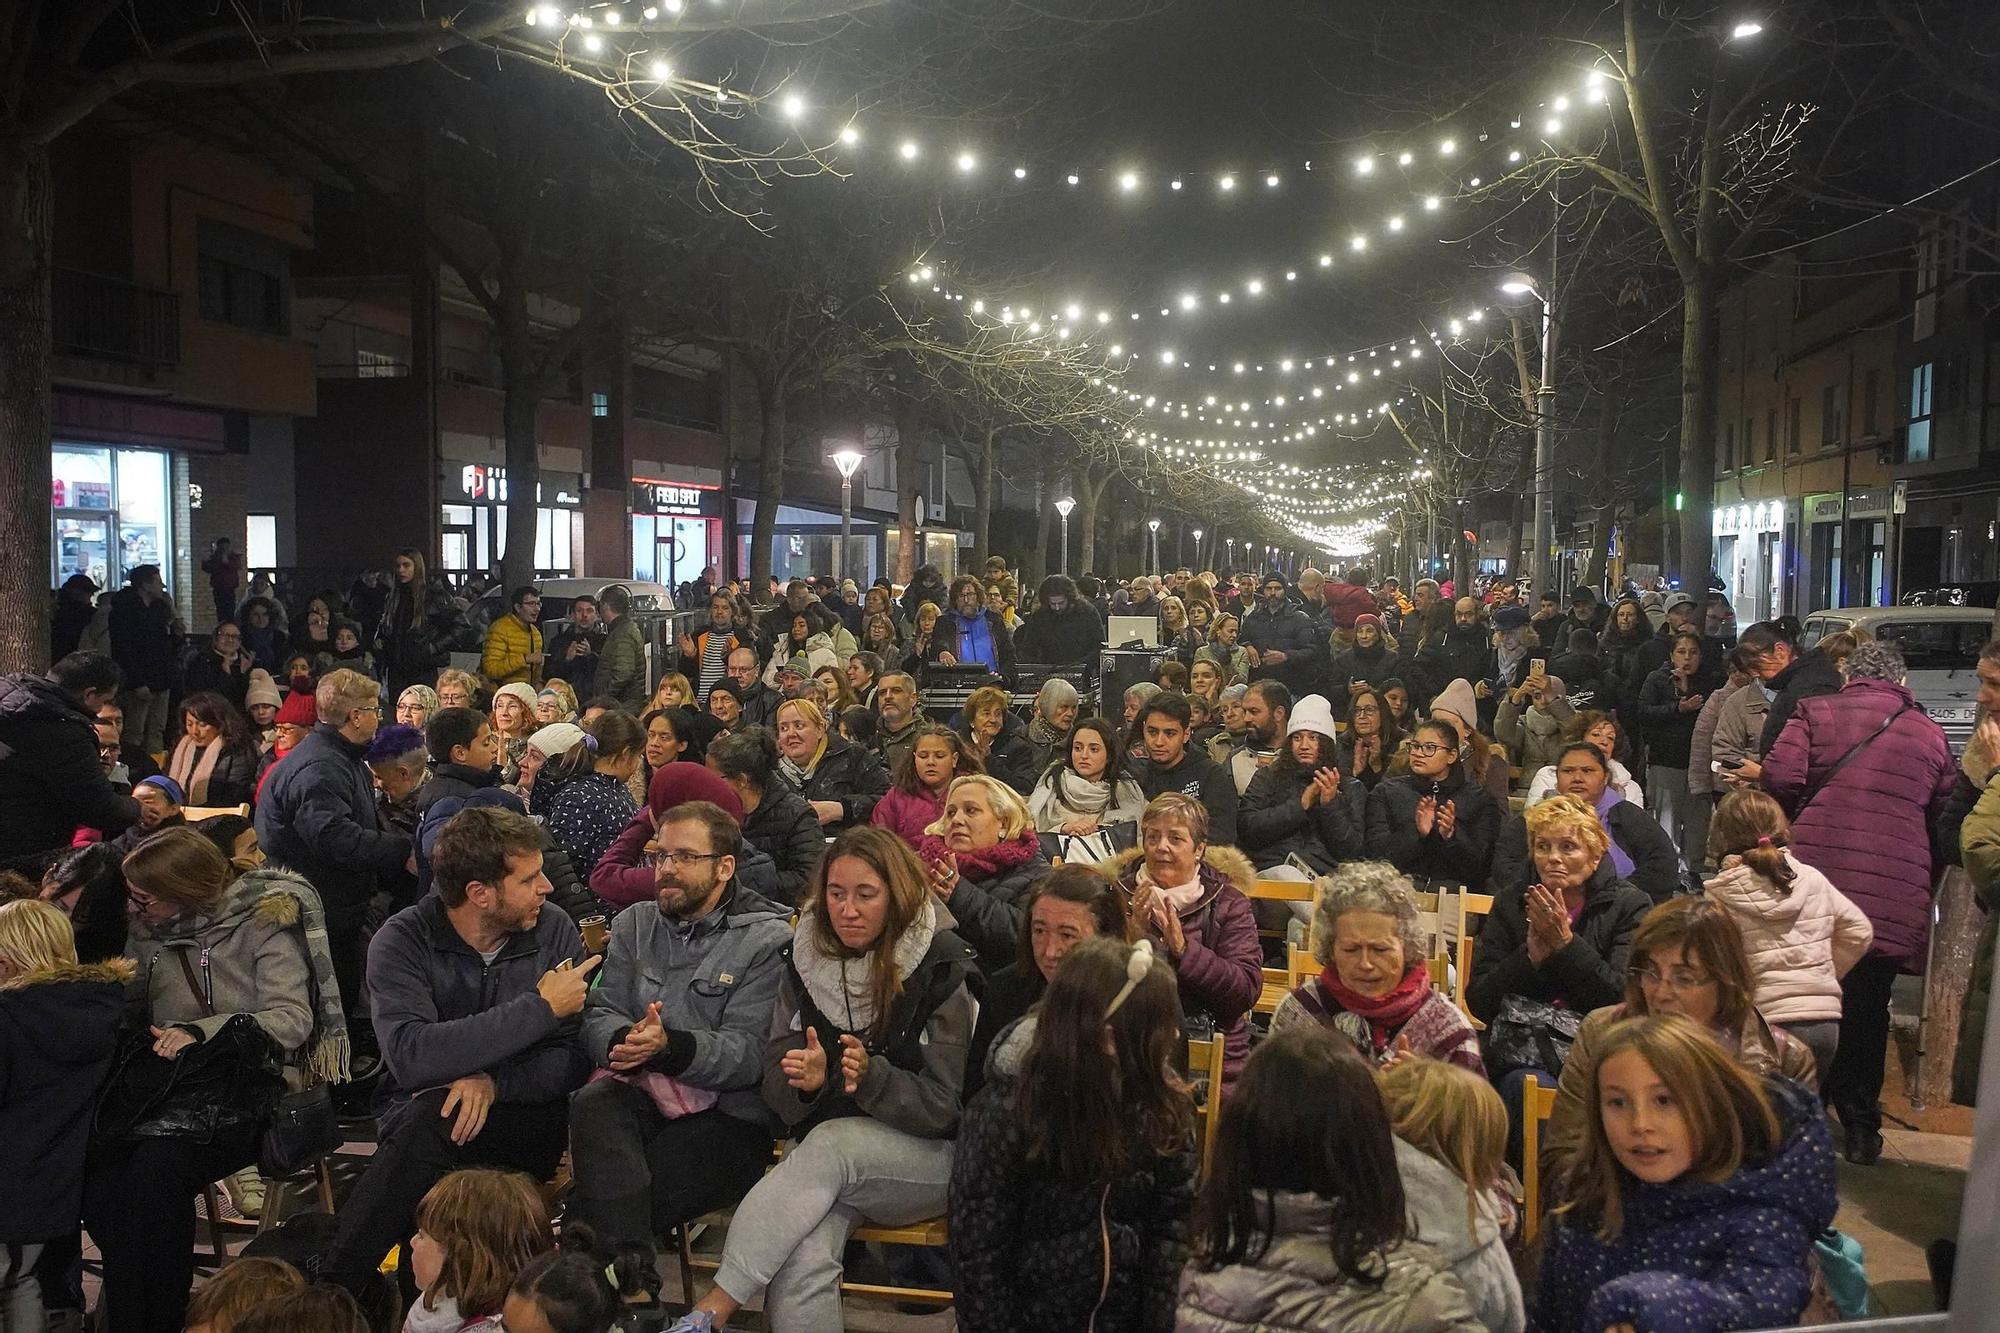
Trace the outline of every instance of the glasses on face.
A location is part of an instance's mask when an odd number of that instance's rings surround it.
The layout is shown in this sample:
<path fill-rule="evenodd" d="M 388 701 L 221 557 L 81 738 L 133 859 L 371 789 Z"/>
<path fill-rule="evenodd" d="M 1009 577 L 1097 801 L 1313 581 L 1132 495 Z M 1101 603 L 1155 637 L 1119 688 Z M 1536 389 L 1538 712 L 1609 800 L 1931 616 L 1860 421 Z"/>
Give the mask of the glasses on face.
<path fill-rule="evenodd" d="M 1430 741 L 1419 741 L 1410 743 L 1409 750 L 1414 755 L 1433 755 L 1448 749 L 1441 743 Z"/>
<path fill-rule="evenodd" d="M 1713 977 L 1696 969 L 1684 966 L 1673 967 L 1664 973 L 1652 965 L 1640 965 L 1630 969 L 1631 975 L 1643 985 L 1667 989 L 1676 992 L 1685 992 L 1699 989 L 1713 982 Z"/>
<path fill-rule="evenodd" d="M 1351 710 L 1351 717 L 1379 716 L 1381 710 L 1374 706 L 1359 706 Z"/>
<path fill-rule="evenodd" d="M 663 864 L 670 866 L 677 871 L 686 870 L 703 861 L 718 860 L 722 854 L 716 853 L 695 853 L 675 849 L 654 852 L 649 859 L 650 864 L 656 866 Z"/>
<path fill-rule="evenodd" d="M 357 707 L 351 710 L 352 713 L 371 713 L 379 715 L 384 711 L 380 704 L 376 705 Z"/>

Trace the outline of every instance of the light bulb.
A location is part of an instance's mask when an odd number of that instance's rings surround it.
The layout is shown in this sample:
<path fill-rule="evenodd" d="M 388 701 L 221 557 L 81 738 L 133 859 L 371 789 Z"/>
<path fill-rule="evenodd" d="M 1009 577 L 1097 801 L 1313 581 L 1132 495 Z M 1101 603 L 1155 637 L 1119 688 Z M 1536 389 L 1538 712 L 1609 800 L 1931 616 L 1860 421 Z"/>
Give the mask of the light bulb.
<path fill-rule="evenodd" d="M 1404 219 L 1399 215 L 1389 219 L 1387 225 L 1388 229 L 1393 232 L 1398 232 L 1402 230 L 1404 225 Z"/>
<path fill-rule="evenodd" d="M 977 164 L 975 156 L 969 152 L 961 152 L 956 159 L 957 169 L 963 173 L 970 173 L 975 169 Z"/>
<path fill-rule="evenodd" d="M 1552 117 L 1545 122 L 1544 131 L 1547 135 L 1555 135 L 1561 132 L 1562 124 L 1559 118 Z"/>
<path fill-rule="evenodd" d="M 1179 304 L 1182 310 L 1187 311 L 1192 311 L 1197 307 L 1198 301 L 1196 297 L 1192 294 L 1183 294 L 1180 298 Z"/>
<path fill-rule="evenodd" d="M 1176 358 L 1174 352 L 1170 350 L 1163 350 L 1160 354 L 1161 364 L 1171 366 Z"/>
<path fill-rule="evenodd" d="M 1364 251 L 1367 247 L 1368 241 L 1365 235 L 1357 234 L 1351 238 L 1350 244 L 1352 249 L 1357 252 Z"/>
<path fill-rule="evenodd" d="M 1412 164 L 1414 160 L 1413 154 L 1407 151 L 1400 154 L 1397 160 L 1400 166 L 1408 166 Z"/>
<path fill-rule="evenodd" d="M 1015 179 L 1020 180 L 1025 179 L 1028 174 L 1026 166 L 1016 166 L 1013 170 L 1013 175 Z"/>
<path fill-rule="evenodd" d="M 1265 183 L 1270 188 L 1277 188 L 1280 183 L 1280 177 L 1274 173 L 1267 175 Z"/>
<path fill-rule="evenodd" d="M 1439 149 L 1441 155 L 1446 156 L 1450 156 L 1454 154 L 1456 150 L 1455 140 L 1451 139 L 1446 139 L 1441 142 Z"/>
<path fill-rule="evenodd" d="M 1218 185 L 1219 189 L 1225 192 L 1234 190 L 1236 183 L 1234 175 L 1226 174 L 1219 178 Z"/>
<path fill-rule="evenodd" d="M 846 126 L 840 131 L 839 138 L 843 144 L 851 146 L 857 144 L 860 138 L 858 128 L 850 124 Z"/>
<path fill-rule="evenodd" d="M 976 299 L 973 303 L 972 308 L 974 314 L 983 314 L 985 310 L 985 304 L 983 299 Z"/>
<path fill-rule="evenodd" d="M 805 111 L 805 103 L 802 97 L 797 94 L 787 94 L 783 100 L 781 107 L 783 113 L 787 119 L 797 120 Z"/>
<path fill-rule="evenodd" d="M 920 153 L 920 148 L 916 142 L 906 139 L 899 147 L 899 154 L 904 161 L 913 161 L 917 159 Z"/>
<path fill-rule="evenodd" d="M 1246 290 L 1251 295 L 1260 295 L 1263 291 L 1263 284 L 1261 280 L 1254 279 L 1246 284 Z"/>
<path fill-rule="evenodd" d="M 1376 167 L 1373 157 L 1362 157 L 1356 161 L 1356 170 L 1359 175 L 1371 175 Z"/>
<path fill-rule="evenodd" d="M 1077 174 L 1072 173 L 1066 176 L 1066 183 L 1071 186 L 1076 186 L 1079 182 L 1079 178 Z"/>
<path fill-rule="evenodd" d="M 1318 263 L 1321 268 L 1330 268 L 1334 262 L 1333 255 L 1324 253 L 1319 256 Z"/>
<path fill-rule="evenodd" d="M 1119 185 L 1122 190 L 1128 192 L 1135 190 L 1139 184 L 1139 179 L 1136 173 L 1128 171 L 1121 174 L 1119 178 Z"/>
<path fill-rule="evenodd" d="M 651 64 L 650 69 L 651 77 L 658 82 L 665 82 L 670 78 L 671 70 L 668 62 L 661 60 L 654 60 Z"/>
<path fill-rule="evenodd" d="M 605 13 L 604 20 L 607 26 L 618 26 L 622 20 L 622 16 L 620 12 L 614 8 Z"/>

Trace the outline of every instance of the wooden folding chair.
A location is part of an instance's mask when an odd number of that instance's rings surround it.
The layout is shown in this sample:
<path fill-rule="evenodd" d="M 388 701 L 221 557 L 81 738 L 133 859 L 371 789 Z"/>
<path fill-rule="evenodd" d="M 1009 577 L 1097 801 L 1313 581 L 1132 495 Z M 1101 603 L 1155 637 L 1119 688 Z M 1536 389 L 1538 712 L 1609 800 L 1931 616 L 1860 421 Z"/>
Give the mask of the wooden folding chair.
<path fill-rule="evenodd" d="M 1206 1077 L 1206 1095 L 1199 1111 L 1199 1131 L 1201 1143 L 1200 1172 L 1204 1178 L 1210 1162 L 1219 1124 L 1223 1091 L 1223 1077 L 1226 1042 L 1224 1034 L 1219 1032 L 1207 1039 L 1189 1037 L 1188 1058 L 1190 1076 Z"/>
<path fill-rule="evenodd" d="M 1470 975 L 1475 944 L 1474 918 L 1483 918 L 1492 913 L 1495 895 L 1482 893 L 1460 892 L 1456 897 L 1458 906 L 1457 923 L 1456 984 L 1453 989 L 1453 998 L 1476 1030 L 1483 1030 L 1485 1025 L 1471 1016 L 1465 997 Z"/>
<path fill-rule="evenodd" d="M 183 806 L 181 812 L 183 817 L 188 824 L 195 824 L 204 819 L 224 815 L 238 815 L 245 818 L 251 817 L 251 806 L 247 803 L 235 806 L 219 806 L 211 807 Z"/>
<path fill-rule="evenodd" d="M 1529 1074 L 1524 1081 L 1523 1100 L 1523 1167 L 1524 1195 L 1523 1238 L 1531 1243 L 1539 1233 L 1542 1212 L 1540 1151 L 1542 1124 L 1552 1116 L 1557 1096 L 1557 1088 L 1544 1088 L 1535 1076 Z"/>
<path fill-rule="evenodd" d="M 1253 882 L 1247 896 L 1253 900 L 1269 901 L 1289 903 L 1297 902 L 1312 903 L 1317 895 L 1317 886 L 1315 881 L 1272 880 L 1260 879 Z M 1259 935 L 1265 937 L 1280 937 L 1283 931 L 1260 928 Z"/>

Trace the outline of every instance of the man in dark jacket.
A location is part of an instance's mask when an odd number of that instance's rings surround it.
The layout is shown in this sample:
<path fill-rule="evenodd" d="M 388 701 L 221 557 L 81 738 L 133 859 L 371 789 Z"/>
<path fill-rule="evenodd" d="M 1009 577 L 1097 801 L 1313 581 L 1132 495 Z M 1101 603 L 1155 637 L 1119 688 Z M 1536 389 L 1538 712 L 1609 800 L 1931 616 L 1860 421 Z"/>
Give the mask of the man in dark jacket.
<path fill-rule="evenodd" d="M 727 674 L 741 708 L 742 715 L 737 725 L 773 726 L 777 708 L 783 700 L 760 679 L 757 655 L 749 647 L 739 647 L 731 650 L 726 659 Z"/>
<path fill-rule="evenodd" d="M 655 1236 L 710 1211 L 735 1205 L 769 1168 L 773 1119 L 760 1094 L 765 1042 L 791 936 L 786 909 L 753 893 L 734 879 L 742 839 L 733 817 L 709 802 L 687 802 L 666 810 L 658 824 L 657 900 L 620 913 L 613 925 L 606 964 L 582 1019 L 581 1046 L 591 1063 L 626 1076 L 654 1070 L 715 1097 L 712 1107 L 667 1120 L 641 1086 L 615 1077 L 592 1082 L 573 1095 L 571 1110 L 576 1187 L 567 1215 L 588 1222 L 609 1248 L 651 1250 Z"/>
<path fill-rule="evenodd" d="M 1756 683 L 1771 700 L 1760 741 L 1760 753 L 1767 754 L 1803 699 L 1838 693 L 1846 682 L 1837 664 L 1818 647 L 1801 654 L 1782 625 L 1767 621 L 1751 625 L 1738 639 L 1738 647 L 1746 656 Z M 1738 777 L 1754 777 L 1756 773 L 1739 771 Z"/>
<path fill-rule="evenodd" d="M 1489 685 L 1498 675 L 1497 654 L 1489 631 L 1482 618 L 1480 604 L 1468 596 L 1454 603 L 1452 627 L 1442 635 L 1431 638 L 1411 663 L 1422 684 L 1416 686 L 1418 698 L 1428 698 L 1440 692 L 1455 679 L 1464 679 L 1477 690 L 1482 683 Z"/>
<path fill-rule="evenodd" d="M 1648 811 L 1621 798 L 1609 784 L 1608 759 L 1593 744 L 1577 743 L 1564 747 L 1556 762 L 1556 794 L 1571 795 L 1596 809 L 1613 845 L 1606 855 L 1620 877 L 1644 891 L 1655 903 L 1664 902 L 1685 887 L 1680 855 L 1671 838 Z M 1495 848 L 1491 887 L 1496 893 L 1521 889 L 1536 874 L 1529 854 L 1525 817 L 1516 813 L 1502 826 Z"/>
<path fill-rule="evenodd" d="M 160 567 L 146 563 L 130 570 L 127 585 L 112 596 L 109 626 L 111 655 L 124 674 L 123 705 L 129 737 L 150 753 L 165 750 L 178 650 L 175 638 L 177 619 L 173 603 L 165 594 Z"/>
<path fill-rule="evenodd" d="M 461 797 L 499 784 L 498 764 L 501 751 L 499 739 L 485 714 L 471 708 L 441 708 L 430 718 L 425 731 L 426 748 L 432 757 L 432 773 L 423 790 L 419 814 L 446 797 Z"/>
<path fill-rule="evenodd" d="M 552 1175 L 566 1143 L 568 1096 L 583 1082 L 587 1068 L 577 1038 L 591 975 L 600 959 L 585 959 L 576 925 L 560 911 L 543 909 L 550 887 L 542 866 L 543 831 L 527 816 L 488 806 L 461 810 L 441 828 L 430 851 L 437 891 L 386 921 L 369 948 L 370 1007 L 388 1071 L 377 1148 L 340 1217 L 322 1272 L 345 1285 L 365 1281 L 391 1247 L 408 1240 L 416 1206 L 437 1179 L 464 1166 L 492 1166 L 524 1172 L 538 1182 Z"/>
<path fill-rule="evenodd" d="M 878 681 L 874 706 L 880 718 L 874 750 L 886 771 L 893 774 L 902 758 L 913 747 L 918 731 L 930 721 L 920 706 L 916 681 L 907 672 L 886 672 Z"/>
<path fill-rule="evenodd" d="M 1252 680 L 1275 679 L 1286 685 L 1296 697 L 1319 691 L 1329 645 L 1310 617 L 1291 604 L 1283 576 L 1273 571 L 1262 580 L 1258 605 L 1241 621 L 1240 642 L 1250 653 Z M 1233 843 L 1233 838 L 1214 837 L 1216 843 Z"/>
<path fill-rule="evenodd" d="M 38 878 L 48 859 L 68 845 L 77 827 L 95 828 L 108 836 L 130 827 L 140 817 L 137 803 L 114 788 L 100 762 L 94 715 L 99 706 L 115 701 L 121 681 L 119 666 L 105 655 L 79 652 L 64 657 L 45 677 L 23 674 L 0 677 L 0 865 Z"/>
<path fill-rule="evenodd" d="M 1105 639 L 1104 626 L 1093 607 L 1078 598 L 1075 586 L 1066 575 L 1057 574 L 1046 577 L 1039 588 L 1038 608 L 1023 624 L 1014 642 L 1016 660 L 1040 664 L 1073 665 L 1084 664 L 1094 671 Z"/>
<path fill-rule="evenodd" d="M 564 627 L 549 640 L 544 675 L 551 680 L 559 679 L 568 682 L 579 701 L 594 695 L 597 656 L 603 631 L 599 621 L 599 608 L 595 597 L 584 595 L 573 599 Z"/>
<path fill-rule="evenodd" d="M 948 607 L 946 584 L 939 570 L 934 565 L 924 564 L 916 570 L 900 601 L 906 622 L 914 625 L 918 609 L 926 602 L 933 603 L 943 610 Z"/>
<path fill-rule="evenodd" d="M 1598 635 L 1586 627 L 1565 625 L 1557 630 L 1558 635 L 1567 634 L 1567 639 L 1556 645 L 1544 645 L 1555 654 L 1548 661 L 1546 673 L 1563 681 L 1568 695 L 1577 708 L 1609 709 L 1615 705 L 1613 693 L 1604 680 L 1605 672 Z"/>
<path fill-rule="evenodd" d="M 1190 743 L 1191 712 L 1185 696 L 1165 692 L 1152 696 L 1134 721 L 1148 755 L 1139 766 L 1138 781 L 1148 800 L 1170 791 L 1183 793 L 1200 801 L 1209 814 L 1209 842 L 1220 847 L 1236 845 L 1239 793 L 1228 771 Z"/>

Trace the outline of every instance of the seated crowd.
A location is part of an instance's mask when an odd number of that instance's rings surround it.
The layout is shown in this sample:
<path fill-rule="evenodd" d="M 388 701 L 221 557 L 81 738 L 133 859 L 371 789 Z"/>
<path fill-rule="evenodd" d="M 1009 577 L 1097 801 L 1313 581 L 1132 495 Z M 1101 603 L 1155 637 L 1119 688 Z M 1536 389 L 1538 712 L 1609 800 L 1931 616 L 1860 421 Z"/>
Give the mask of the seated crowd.
<path fill-rule="evenodd" d="M 654 688 L 628 674 L 624 589 L 581 600 L 545 649 L 534 591 L 519 591 L 486 639 L 480 672 L 405 674 L 426 606 L 402 578 L 377 630 L 334 616 L 332 647 L 284 680 L 186 691 L 152 755 L 119 709 L 119 664 L 80 650 L 43 676 L 0 677 L 0 1123 L 0 1333 L 23 1333 L 80 1304 L 83 1237 L 102 1260 L 97 1328 L 556 1333 L 727 1328 L 749 1307 L 777 1331 L 837 1329 L 861 1228 L 917 1228 L 929 1247 L 869 1262 L 949 1292 L 961 1329 L 1724 1330 L 1791 1324 L 1830 1301 L 1819 1254 L 1837 1206 L 1831 1109 L 1855 1164 L 1878 1158 L 1890 983 L 1922 962 L 1931 882 L 1960 853 L 1982 894 L 2000 881 L 2000 723 L 1988 717 L 1961 761 L 1910 697 L 1892 644 L 1846 645 L 1837 664 L 1774 621 L 1721 645 L 1690 598 L 1603 604 L 1586 588 L 1534 618 L 1504 580 L 1483 600 L 1367 576 L 1174 574 L 1118 587 L 1052 575 L 1027 599 L 997 557 L 979 579 L 921 570 L 908 589 L 792 583 L 765 614 L 719 583 Z M 324 1228 L 195 1284 L 195 1199 L 220 1182 L 241 1214 L 356 1133 L 375 1146 Z M 1157 678 L 1088 706 L 1106 616 L 1158 615 Z M 662 1262 L 726 1212 L 715 1279 L 686 1310 L 662 1301 Z M 926 709 L 927 681 L 972 665 L 988 678 L 958 705 Z M 1981 652 L 1981 707 L 2000 711 L 2000 641 Z M 1067 671 L 1012 695 L 1022 670 Z M 214 650 L 237 675 L 240 633 Z"/>

